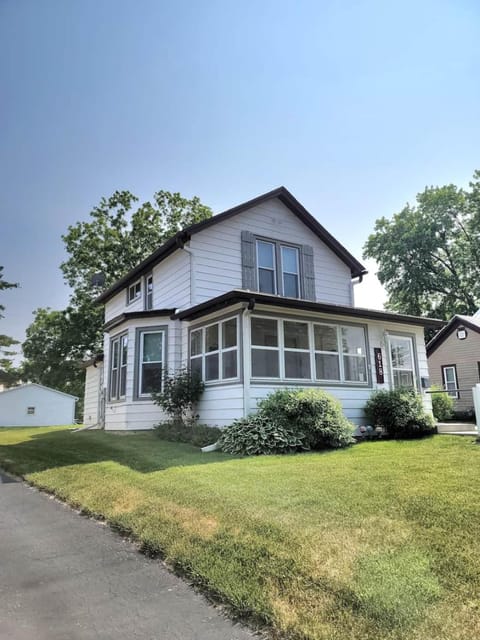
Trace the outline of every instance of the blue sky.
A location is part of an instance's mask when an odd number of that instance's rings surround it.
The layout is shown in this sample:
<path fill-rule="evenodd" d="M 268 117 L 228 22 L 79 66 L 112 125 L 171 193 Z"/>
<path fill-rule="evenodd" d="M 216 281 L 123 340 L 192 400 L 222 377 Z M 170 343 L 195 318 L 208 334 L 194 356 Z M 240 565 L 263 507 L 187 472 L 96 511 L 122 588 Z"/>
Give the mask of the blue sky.
<path fill-rule="evenodd" d="M 58 266 L 65 257 L 61 237 L 69 225 L 86 218 L 93 205 L 116 189 L 128 189 L 147 200 L 159 188 L 198 196 L 217 212 L 283 184 L 358 258 L 377 217 L 392 215 L 426 185 L 451 183 L 466 185 L 475 168 L 480 168 L 480 5 L 475 1 L 296 1 L 207 0 L 187 1 L 111 0 L 0 0 L 0 260 L 8 280 L 20 281 L 21 289 L 2 294 L 7 310 L 0 331 L 21 339 L 36 307 L 64 308 L 69 295 Z M 372 278 L 367 277 L 356 304 L 380 306 L 383 299 Z"/>

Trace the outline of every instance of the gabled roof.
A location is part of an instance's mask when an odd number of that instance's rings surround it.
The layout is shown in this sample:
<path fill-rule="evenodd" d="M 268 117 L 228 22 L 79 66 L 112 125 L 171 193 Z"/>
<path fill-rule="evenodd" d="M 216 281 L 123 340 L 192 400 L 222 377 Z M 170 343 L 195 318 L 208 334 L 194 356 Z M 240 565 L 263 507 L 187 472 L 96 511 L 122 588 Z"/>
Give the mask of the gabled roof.
<path fill-rule="evenodd" d="M 180 231 L 128 273 L 95 299 L 97 303 L 105 303 L 129 283 L 147 272 L 156 264 L 163 260 L 180 248 L 195 234 L 267 201 L 271 199 L 277 198 L 335 253 L 350 269 L 352 278 L 361 276 L 367 273 L 365 267 L 317 221 L 285 187 L 281 186 L 275 189 L 205 220 L 190 226 Z"/>
<path fill-rule="evenodd" d="M 310 301 L 242 290 L 233 290 L 188 309 L 177 312 L 172 318 L 183 320 L 193 320 L 213 312 L 238 303 L 248 303 L 250 309 L 257 304 L 274 306 L 283 308 L 300 310 L 365 319 L 386 321 L 391 322 L 418 326 L 438 328 L 444 326 L 445 322 L 441 320 L 424 317 L 420 317 L 376 310 Z"/>
<path fill-rule="evenodd" d="M 8 393 L 15 392 L 28 387 L 36 387 L 41 389 L 68 397 L 73 399 L 78 400 L 79 398 L 70 394 L 36 383 L 27 383 L 14 387 L 12 387 L 0 392 L 0 396 Z"/>
<path fill-rule="evenodd" d="M 461 315 L 459 314 L 452 317 L 450 321 L 427 343 L 426 348 L 427 356 L 431 355 L 459 326 L 463 326 L 474 331 L 475 332 L 480 334 L 480 317 Z"/>

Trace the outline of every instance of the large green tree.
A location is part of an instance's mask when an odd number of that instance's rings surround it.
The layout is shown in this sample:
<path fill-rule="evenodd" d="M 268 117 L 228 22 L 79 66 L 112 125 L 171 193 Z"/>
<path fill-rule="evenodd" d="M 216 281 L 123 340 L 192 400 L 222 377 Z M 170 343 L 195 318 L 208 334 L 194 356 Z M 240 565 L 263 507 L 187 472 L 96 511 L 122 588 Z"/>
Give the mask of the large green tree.
<path fill-rule="evenodd" d="M 110 197 L 101 199 L 100 203 L 90 212 L 89 219 L 70 226 L 63 237 L 68 258 L 60 265 L 64 278 L 73 291 L 66 310 L 37 309 L 34 321 L 27 330 L 27 338 L 23 346 L 25 357 L 24 370 L 29 379 L 81 396 L 84 375 L 79 366 L 81 360 L 102 348 L 104 309 L 93 302 L 101 290 L 109 286 L 124 275 L 180 229 L 210 217 L 213 212 L 196 197 L 187 200 L 178 193 L 160 191 L 155 194 L 152 201 L 139 204 L 138 198 L 128 191 L 117 191 Z M 101 287 L 92 285 L 92 276 L 99 273 L 104 275 L 104 283 Z"/>
<path fill-rule="evenodd" d="M 19 375 L 18 370 L 13 366 L 12 357 L 16 355 L 16 352 L 11 350 L 11 347 L 19 344 L 18 341 L 9 336 L 0 333 L 0 383 L 9 386 L 15 384 L 18 380 Z M 9 282 L 4 279 L 3 272 L 4 267 L 0 265 L 0 291 L 17 288 L 19 284 Z M 4 317 L 5 306 L 0 302 L 0 319 Z"/>
<path fill-rule="evenodd" d="M 471 314 L 479 309 L 480 299 L 480 171 L 476 171 L 468 189 L 462 189 L 452 184 L 440 187 L 429 187 L 417 195 L 415 205 L 408 204 L 390 219 L 384 217 L 376 221 L 374 232 L 369 237 L 364 248 L 364 256 L 376 260 L 379 268 L 377 276 L 388 293 L 388 308 L 395 311 L 417 315 L 426 315 L 448 320 L 453 314 Z"/>

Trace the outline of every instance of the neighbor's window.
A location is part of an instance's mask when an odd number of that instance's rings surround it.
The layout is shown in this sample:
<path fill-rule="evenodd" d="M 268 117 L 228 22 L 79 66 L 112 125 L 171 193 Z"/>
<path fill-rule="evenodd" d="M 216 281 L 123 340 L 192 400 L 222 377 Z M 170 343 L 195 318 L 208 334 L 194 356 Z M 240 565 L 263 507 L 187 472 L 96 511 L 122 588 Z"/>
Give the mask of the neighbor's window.
<path fill-rule="evenodd" d="M 128 336 L 125 334 L 115 338 L 111 342 L 110 377 L 110 393 L 109 395 L 111 400 L 117 400 L 125 398 L 126 392 L 127 364 Z"/>
<path fill-rule="evenodd" d="M 148 274 L 145 279 L 145 310 L 149 310 L 153 309 L 153 274 Z"/>
<path fill-rule="evenodd" d="M 251 320 L 251 340 L 252 378 L 273 378 L 291 380 L 325 381 L 343 383 L 359 383 L 366 384 L 368 380 L 365 329 L 361 326 L 342 326 L 301 321 L 273 319 L 253 316 Z"/>
<path fill-rule="evenodd" d="M 256 240 L 258 290 L 264 293 L 277 294 L 289 297 L 300 298 L 300 282 L 299 249 L 295 247 L 290 246 L 279 243 L 262 240 Z"/>
<path fill-rule="evenodd" d="M 459 399 L 457 376 L 456 369 L 455 365 L 446 365 L 442 367 L 442 376 L 445 390 L 448 390 L 448 395 L 455 399 Z"/>
<path fill-rule="evenodd" d="M 28 407 L 27 408 L 27 415 L 34 415 L 35 413 L 35 407 L 31 406 L 30 406 Z"/>
<path fill-rule="evenodd" d="M 159 392 L 162 388 L 165 356 L 165 332 L 156 330 L 144 330 L 140 332 L 139 339 L 138 381 L 138 396 L 142 397 L 148 396 L 152 393 Z"/>
<path fill-rule="evenodd" d="M 399 336 L 389 335 L 390 353 L 390 357 L 394 388 L 406 387 L 415 389 L 416 381 L 414 363 L 414 355 L 412 338 L 407 336 Z"/>
<path fill-rule="evenodd" d="M 231 318 L 204 327 L 192 330 L 190 334 L 190 366 L 192 373 L 196 373 L 206 382 L 234 379 L 238 377 L 238 323 L 237 318 Z"/>
<path fill-rule="evenodd" d="M 130 304 L 141 297 L 141 280 L 140 280 L 135 283 L 131 285 L 128 287 L 127 296 L 127 303 Z"/>

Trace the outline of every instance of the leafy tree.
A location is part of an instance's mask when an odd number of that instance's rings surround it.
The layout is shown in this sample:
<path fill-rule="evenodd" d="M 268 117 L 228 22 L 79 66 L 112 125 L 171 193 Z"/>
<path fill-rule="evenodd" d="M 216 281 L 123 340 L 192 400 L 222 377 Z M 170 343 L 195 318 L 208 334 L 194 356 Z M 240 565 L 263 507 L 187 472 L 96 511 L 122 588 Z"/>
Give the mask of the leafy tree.
<path fill-rule="evenodd" d="M 476 171 L 469 189 L 462 189 L 452 184 L 440 187 L 428 187 L 416 196 L 416 206 L 408 204 L 390 220 L 384 217 L 376 221 L 374 233 L 370 235 L 364 248 L 364 256 L 375 259 L 379 265 L 378 278 L 388 292 L 388 308 L 395 311 L 417 315 L 426 315 L 448 320 L 454 314 L 473 314 L 480 306 L 480 171 Z"/>
<path fill-rule="evenodd" d="M 14 366 L 11 359 L 17 353 L 9 348 L 19 343 L 18 341 L 10 337 L 0 333 L 0 383 L 10 386 L 17 382 L 19 376 L 18 371 Z M 18 287 L 18 283 L 12 283 L 4 280 L 3 271 L 3 266 L 0 266 L 0 291 L 16 288 Z M 0 319 L 4 317 L 5 306 L 0 303 Z"/>

